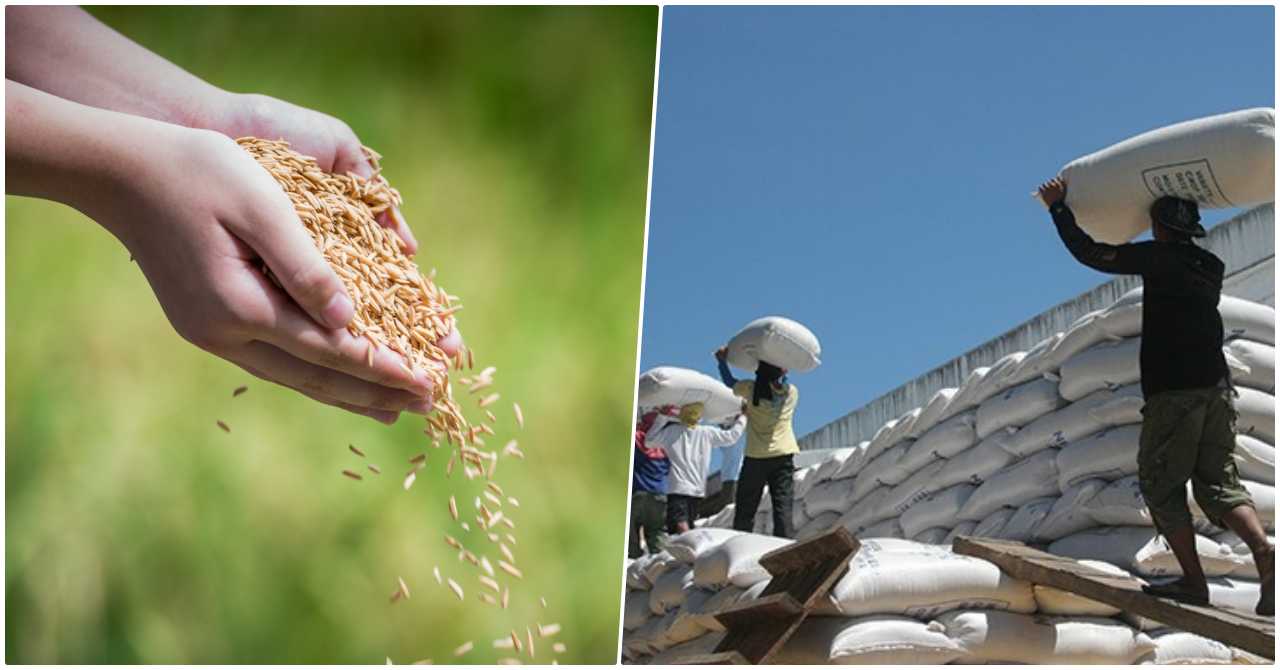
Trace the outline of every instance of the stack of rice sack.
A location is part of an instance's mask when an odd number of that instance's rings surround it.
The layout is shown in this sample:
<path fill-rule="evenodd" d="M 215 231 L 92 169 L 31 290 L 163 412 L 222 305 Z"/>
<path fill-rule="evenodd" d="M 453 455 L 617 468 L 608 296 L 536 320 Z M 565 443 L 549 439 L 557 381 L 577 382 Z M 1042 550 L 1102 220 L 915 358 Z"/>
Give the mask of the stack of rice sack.
<path fill-rule="evenodd" d="M 1084 316 L 1066 331 L 972 373 L 959 388 L 938 391 L 927 404 L 885 424 L 871 439 L 796 473 L 796 535 L 803 541 L 840 524 L 871 546 L 907 553 L 872 567 L 877 552 L 864 549 L 854 573 L 837 587 L 831 614 L 839 614 L 845 623 L 814 623 L 811 635 L 870 645 L 862 630 L 915 631 L 923 641 L 935 632 L 961 647 L 959 651 L 943 645 L 927 653 L 958 653 L 952 660 L 1034 662 L 1028 655 L 1000 659 L 1021 648 L 1034 655 L 1035 645 L 1000 646 L 996 639 L 1073 639 L 1066 626 L 1086 640 L 1107 641 L 1118 631 L 1133 635 L 1134 657 L 1104 661 L 1232 660 L 1239 652 L 1188 634 L 1155 628 L 1153 621 L 1115 619 L 1115 610 L 1047 589 L 1026 587 L 1030 604 L 992 564 L 948 554 L 951 541 L 958 535 L 1019 540 L 1057 554 L 1095 561 L 1098 568 L 1145 576 L 1177 575 L 1180 570 L 1168 546 L 1158 537 L 1136 485 L 1136 459 L 1143 401 L 1139 387 L 1138 351 L 1141 322 L 1141 289 L 1135 289 L 1107 308 Z M 1274 309 L 1225 296 L 1219 305 L 1228 338 L 1225 350 L 1240 397 L 1236 462 L 1266 528 L 1274 533 Z M 1211 580 L 1211 598 L 1216 605 L 1251 612 L 1258 596 L 1257 574 L 1246 546 L 1231 532 L 1212 526 L 1191 500 L 1202 563 Z M 921 580 L 934 569 L 949 578 L 962 566 L 987 573 L 986 592 L 948 594 L 941 609 L 914 600 L 898 607 L 896 579 Z M 734 514 L 731 506 L 703 523 L 699 532 L 726 533 Z M 855 628 L 866 617 L 905 617 L 920 627 L 893 618 L 893 627 Z M 1076 652 L 1064 646 L 1039 661 L 1073 664 Z M 631 633 L 634 654 L 660 652 Z M 768 511 L 757 512 L 756 533 L 768 533 Z M 849 658 L 852 652 L 836 644 L 828 659 Z M 928 657 L 906 657 L 892 662 L 941 662 Z M 741 576 L 733 585 L 743 589 L 756 584 Z M 649 622 L 651 632 L 668 630 L 660 623 Z M 915 653 L 929 645 L 904 644 Z M 1063 619 L 1028 618 L 1031 612 Z M 690 589 L 707 589 L 692 579 Z M 926 587 L 904 586 L 911 594 Z"/>
<path fill-rule="evenodd" d="M 1203 637 L 1169 630 L 1145 630 L 1150 623 L 1126 617 L 1115 609 L 1073 595 L 1014 579 L 986 560 L 953 554 L 948 547 L 897 539 L 869 539 L 853 559 L 851 569 L 836 585 L 828 598 L 782 649 L 775 662 L 790 664 L 1096 663 L 1230 663 L 1251 657 Z M 667 552 L 635 561 L 628 566 L 624 621 L 623 657 L 629 663 L 674 664 L 713 650 L 723 636 L 723 628 L 710 614 L 725 606 L 758 598 L 770 578 L 757 561 L 762 554 L 791 543 L 785 539 L 704 527 L 673 538 Z"/>

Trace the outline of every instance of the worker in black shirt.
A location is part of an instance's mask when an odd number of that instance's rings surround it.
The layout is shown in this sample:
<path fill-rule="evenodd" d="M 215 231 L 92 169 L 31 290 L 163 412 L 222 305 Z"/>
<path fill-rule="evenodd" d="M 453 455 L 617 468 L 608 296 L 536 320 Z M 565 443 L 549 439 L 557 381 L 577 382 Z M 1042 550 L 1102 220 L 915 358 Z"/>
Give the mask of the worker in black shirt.
<path fill-rule="evenodd" d="M 1218 309 L 1225 265 L 1214 254 L 1191 243 L 1193 238 L 1205 236 L 1196 203 L 1164 195 L 1151 206 L 1153 241 L 1116 245 L 1097 243 L 1080 229 L 1065 202 L 1067 184 L 1059 177 L 1039 186 L 1039 195 L 1048 208 L 1060 236 L 1070 253 L 1085 266 L 1107 273 L 1143 276 L 1143 321 L 1140 357 L 1141 384 L 1145 400 L 1138 458 L 1140 489 L 1158 532 L 1166 539 L 1182 568 L 1183 576 L 1175 582 L 1147 587 L 1154 594 L 1200 604 L 1208 604 L 1208 588 L 1196 549 L 1196 539 L 1185 491 L 1188 480 L 1197 503 L 1212 522 L 1235 532 L 1250 547 L 1262 582 L 1257 614 L 1274 615 L 1274 548 L 1268 540 L 1249 495 L 1240 482 L 1232 455 L 1235 445 L 1233 392 L 1223 350 L 1223 325 Z"/>

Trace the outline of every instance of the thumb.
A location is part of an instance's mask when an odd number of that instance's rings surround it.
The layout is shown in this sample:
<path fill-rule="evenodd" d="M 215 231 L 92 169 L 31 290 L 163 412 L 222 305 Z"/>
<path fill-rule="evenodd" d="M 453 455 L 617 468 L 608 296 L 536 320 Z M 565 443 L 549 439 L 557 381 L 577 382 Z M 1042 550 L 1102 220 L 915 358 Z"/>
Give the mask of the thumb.
<path fill-rule="evenodd" d="M 283 192 L 278 191 L 254 209 L 253 220 L 233 231 L 259 254 L 285 291 L 309 316 L 323 326 L 334 329 L 344 328 L 354 316 L 354 306 L 338 276 L 325 260 Z"/>

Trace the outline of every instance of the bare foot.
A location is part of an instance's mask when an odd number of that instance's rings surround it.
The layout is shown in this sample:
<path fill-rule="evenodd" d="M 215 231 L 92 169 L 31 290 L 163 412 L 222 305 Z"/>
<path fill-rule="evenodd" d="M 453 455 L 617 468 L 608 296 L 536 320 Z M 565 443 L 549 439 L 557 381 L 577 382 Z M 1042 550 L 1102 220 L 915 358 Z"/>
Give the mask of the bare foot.
<path fill-rule="evenodd" d="M 1275 587 L 1274 560 L 1274 547 L 1268 544 L 1265 550 L 1255 555 L 1255 561 L 1261 582 L 1261 597 L 1255 609 L 1256 614 L 1267 616 L 1274 616 L 1274 591 Z"/>

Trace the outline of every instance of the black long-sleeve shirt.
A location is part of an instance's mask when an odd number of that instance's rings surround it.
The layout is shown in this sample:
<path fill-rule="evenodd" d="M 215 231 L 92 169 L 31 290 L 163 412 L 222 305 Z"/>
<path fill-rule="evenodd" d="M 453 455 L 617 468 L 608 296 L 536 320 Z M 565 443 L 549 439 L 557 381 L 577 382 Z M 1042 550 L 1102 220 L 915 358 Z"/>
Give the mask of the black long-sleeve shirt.
<path fill-rule="evenodd" d="M 1111 274 L 1141 275 L 1143 279 L 1143 319 L 1140 364 L 1142 390 L 1146 398 L 1163 391 L 1213 387 L 1229 375 L 1223 351 L 1223 323 L 1218 309 L 1225 266 L 1216 255 L 1191 243 L 1151 241 L 1118 245 L 1097 243 L 1079 228 L 1070 209 L 1061 201 L 1049 208 L 1053 221 L 1065 245 L 1075 258 L 1088 267 Z"/>

